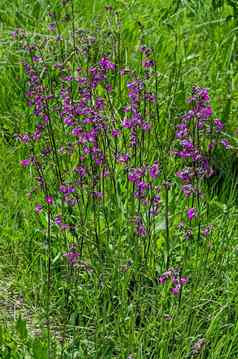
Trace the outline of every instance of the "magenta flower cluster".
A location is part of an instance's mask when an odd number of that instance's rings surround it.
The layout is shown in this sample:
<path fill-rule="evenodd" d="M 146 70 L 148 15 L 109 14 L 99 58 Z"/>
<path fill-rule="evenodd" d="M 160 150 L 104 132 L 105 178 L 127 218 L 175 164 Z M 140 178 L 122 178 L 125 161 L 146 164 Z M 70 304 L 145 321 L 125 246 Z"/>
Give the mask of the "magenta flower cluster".
<path fill-rule="evenodd" d="M 183 286 L 187 284 L 189 280 L 187 276 L 180 276 L 178 272 L 177 271 L 173 269 L 169 269 L 169 270 L 163 273 L 159 278 L 159 280 L 160 284 L 164 284 L 165 282 L 169 280 L 171 282 L 172 286 L 170 287 L 170 291 L 172 294 L 176 296 L 180 294 L 182 287 Z"/>
<path fill-rule="evenodd" d="M 181 159 L 184 167 L 176 172 L 176 176 L 180 180 L 182 194 L 189 200 L 191 197 L 193 204 L 196 197 L 198 205 L 199 199 L 202 195 L 201 184 L 203 180 L 214 175 L 214 171 L 210 163 L 211 153 L 219 143 L 219 142 L 223 144 L 225 148 L 229 148 L 229 143 L 224 139 L 218 140 L 224 127 L 224 125 L 220 119 L 216 119 L 212 120 L 213 111 L 210 105 L 210 99 L 207 89 L 194 86 L 192 90 L 192 96 L 187 101 L 190 107 L 189 111 L 182 116 L 180 122 L 176 127 L 176 149 L 174 153 L 176 157 Z M 191 221 L 198 216 L 199 208 L 191 207 L 187 209 L 187 217 L 189 221 Z M 215 131 L 216 136 L 212 136 Z"/>

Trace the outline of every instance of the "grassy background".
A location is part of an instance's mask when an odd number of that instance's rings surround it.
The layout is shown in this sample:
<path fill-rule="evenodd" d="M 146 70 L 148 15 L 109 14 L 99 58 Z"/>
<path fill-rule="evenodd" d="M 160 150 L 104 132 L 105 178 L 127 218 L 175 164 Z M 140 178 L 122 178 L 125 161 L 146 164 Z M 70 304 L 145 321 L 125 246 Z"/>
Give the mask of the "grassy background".
<path fill-rule="evenodd" d="M 79 325 L 80 346 L 77 338 L 72 341 L 66 339 L 64 358 L 120 358 L 127 358 L 131 352 L 134 358 L 183 358 L 192 357 L 192 346 L 200 338 L 205 338 L 206 344 L 199 357 L 213 359 L 238 359 L 237 247 L 237 158 L 235 153 L 225 158 L 222 154 L 216 159 L 220 172 L 218 183 L 210 187 L 211 209 L 215 218 L 216 227 L 208 260 L 205 255 L 205 249 L 202 245 L 189 264 L 190 268 L 198 268 L 197 280 L 199 284 L 196 291 L 186 297 L 178 309 L 174 300 L 169 302 L 154 283 L 154 273 L 145 273 L 137 268 L 124 274 L 118 269 L 122 262 L 111 253 L 111 260 L 103 264 L 104 287 L 100 289 L 95 279 L 81 278 L 83 284 L 78 306 L 79 312 L 86 313 L 83 319 L 70 317 L 70 334 L 73 338 L 75 322 Z M 13 135 L 26 124 L 26 111 L 23 94 L 25 86 L 20 62 L 21 54 L 9 35 L 16 28 L 22 28 L 31 34 L 33 44 L 36 34 L 41 34 L 42 38 L 47 38 L 48 11 L 59 7 L 60 1 L 1 1 L 0 18 L 0 170 L 2 175 L 0 179 L 0 253 L 1 257 L 0 278 L 0 288 L 4 288 L 0 304 L 1 324 L 0 340 L 5 344 L 3 358 L 46 358 L 44 339 L 39 340 L 36 334 L 38 325 L 44 324 L 44 299 L 40 295 L 44 281 L 44 262 L 42 258 L 40 242 L 44 234 L 39 231 L 33 215 L 33 208 L 26 199 L 27 188 L 31 186 L 31 180 L 18 165 L 23 154 Z M 224 121 L 227 129 L 236 142 L 238 111 L 238 42 L 237 38 L 238 24 L 234 9 L 230 1 L 212 1 L 134 0 L 128 1 L 113 1 L 112 6 L 119 11 L 121 22 L 121 35 L 128 63 L 136 66 L 137 60 L 134 54 L 141 40 L 154 49 L 158 63 L 158 69 L 161 74 L 161 103 L 170 101 L 176 73 L 178 76 L 177 89 L 173 99 L 174 113 L 182 107 L 193 84 L 208 87 L 215 113 Z M 80 28 L 99 32 L 103 44 L 110 28 L 105 13 L 106 0 L 84 1 L 75 1 L 76 25 Z M 62 342 L 61 320 L 64 315 L 63 304 L 67 295 L 67 287 L 56 279 L 54 291 L 55 336 Z M 33 333 L 33 339 L 24 333 L 24 321 L 14 321 L 14 307 L 24 294 L 24 309 L 19 305 L 23 317 L 27 320 L 28 330 Z M 133 300 L 129 302 L 127 286 L 139 284 L 136 288 Z M 165 307 L 175 320 L 169 321 L 163 320 Z M 62 31 L 66 34 L 70 32 L 70 26 L 62 26 Z M 27 348 L 31 348 L 30 355 Z"/>

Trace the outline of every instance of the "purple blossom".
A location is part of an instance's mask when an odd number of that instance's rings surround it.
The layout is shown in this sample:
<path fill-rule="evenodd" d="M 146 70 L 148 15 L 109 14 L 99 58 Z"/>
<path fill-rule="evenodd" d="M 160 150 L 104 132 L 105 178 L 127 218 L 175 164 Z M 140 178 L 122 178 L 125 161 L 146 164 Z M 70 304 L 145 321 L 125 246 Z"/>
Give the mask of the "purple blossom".
<path fill-rule="evenodd" d="M 110 61 L 107 57 L 103 57 L 99 62 L 100 66 L 106 71 L 110 70 L 114 70 L 115 68 L 115 64 Z"/>
<path fill-rule="evenodd" d="M 108 93 L 109 91 L 109 93 L 112 92 L 112 85 L 110 84 L 106 84 L 105 87 Z"/>
<path fill-rule="evenodd" d="M 192 230 L 191 229 L 187 229 L 184 234 L 184 239 L 186 240 L 190 240 L 192 238 L 193 234 Z"/>
<path fill-rule="evenodd" d="M 197 86 L 193 86 L 192 91 L 192 97 L 188 99 L 188 103 L 190 103 L 194 101 L 202 101 L 204 103 L 205 101 L 205 103 L 209 101 L 208 89 L 204 88 L 201 88 Z"/>
<path fill-rule="evenodd" d="M 102 172 L 103 177 L 107 177 L 111 174 L 110 173 L 109 169 L 105 168 L 104 168 Z"/>
<path fill-rule="evenodd" d="M 194 218 L 197 217 L 197 210 L 194 208 L 189 208 L 187 211 L 187 216 L 190 221 Z"/>
<path fill-rule="evenodd" d="M 193 145 L 192 142 L 186 139 L 182 140 L 180 143 L 185 149 L 192 150 L 193 149 Z"/>
<path fill-rule="evenodd" d="M 54 23 L 50 23 L 48 26 L 49 31 L 55 31 L 56 29 L 56 24 Z"/>
<path fill-rule="evenodd" d="M 230 149 L 231 147 L 231 146 L 228 140 L 224 139 L 223 138 L 220 142 L 225 148 L 226 149 Z"/>
<path fill-rule="evenodd" d="M 147 45 L 142 45 L 139 50 L 141 51 L 139 52 L 142 52 L 145 56 L 149 56 L 152 52 L 152 49 L 146 46 Z"/>
<path fill-rule="evenodd" d="M 184 276 L 181 276 L 180 280 L 180 284 L 182 285 L 186 285 L 187 284 L 189 280 L 188 277 Z"/>
<path fill-rule="evenodd" d="M 213 122 L 216 128 L 216 131 L 219 132 L 223 130 L 224 126 L 223 122 L 219 119 L 214 119 L 214 120 Z"/>
<path fill-rule="evenodd" d="M 121 133 L 122 132 L 118 129 L 113 129 L 112 132 L 112 137 L 119 137 Z"/>
<path fill-rule="evenodd" d="M 95 102 L 95 106 L 98 111 L 103 110 L 105 105 L 105 102 L 103 98 L 101 97 L 97 97 Z"/>
<path fill-rule="evenodd" d="M 32 61 L 35 62 L 42 62 L 42 58 L 38 56 L 34 55 L 36 56 L 32 56 Z"/>
<path fill-rule="evenodd" d="M 143 61 L 143 67 L 145 68 L 149 68 L 154 66 L 155 64 L 155 62 L 151 59 L 147 59 Z"/>
<path fill-rule="evenodd" d="M 213 112 L 211 107 L 209 105 L 208 107 L 204 107 L 200 109 L 200 110 L 197 114 L 198 118 L 203 120 L 207 120 L 212 114 Z"/>
<path fill-rule="evenodd" d="M 191 167 L 187 167 L 182 170 L 177 172 L 176 175 L 179 178 L 183 181 L 186 182 L 191 180 L 194 176 L 194 172 L 192 168 Z"/>
<path fill-rule="evenodd" d="M 77 204 L 77 200 L 74 198 L 69 194 L 65 194 L 64 197 L 64 201 L 68 206 L 72 207 L 76 205 Z"/>
<path fill-rule="evenodd" d="M 202 234 L 206 237 L 210 234 L 213 228 L 213 227 L 211 224 L 209 225 L 202 230 Z"/>
<path fill-rule="evenodd" d="M 83 131 L 81 127 L 77 127 L 72 130 L 72 135 L 78 137 L 82 134 Z M 71 119 L 70 120 L 71 122 Z"/>
<path fill-rule="evenodd" d="M 194 193 L 194 189 L 192 185 L 193 184 L 185 184 L 187 185 L 183 185 L 182 188 L 182 192 L 184 193 L 185 197 L 189 197 L 193 194 L 191 193 Z"/>
<path fill-rule="evenodd" d="M 80 253 L 76 251 L 76 250 L 75 246 L 72 245 L 69 252 L 63 254 L 63 256 L 65 256 L 67 258 L 70 265 L 73 266 L 76 264 L 80 255 Z"/>
<path fill-rule="evenodd" d="M 159 280 L 160 284 L 164 284 L 167 279 L 171 278 L 172 273 L 173 272 L 169 270 L 169 271 L 164 272 L 159 278 Z"/>
<path fill-rule="evenodd" d="M 127 118 L 125 118 L 122 122 L 122 127 L 125 128 L 129 129 L 133 127 L 133 123 L 131 119 Z"/>
<path fill-rule="evenodd" d="M 65 194 L 67 194 L 75 192 L 75 188 L 67 185 L 60 185 L 59 191 Z"/>
<path fill-rule="evenodd" d="M 146 227 L 145 229 L 144 223 L 143 225 L 142 223 L 138 225 L 136 229 L 137 235 L 140 237 L 145 237 L 147 234 Z"/>
<path fill-rule="evenodd" d="M 131 182 L 138 182 L 138 180 L 139 180 L 144 176 L 145 172 L 144 168 L 135 168 L 130 170 L 128 176 L 128 180 Z"/>
<path fill-rule="evenodd" d="M 176 157 L 185 158 L 192 158 L 193 156 L 193 151 L 192 151 L 189 149 L 185 149 L 181 151 L 177 151 L 174 153 L 178 156 Z"/>
<path fill-rule="evenodd" d="M 167 277 L 163 275 L 162 274 L 159 278 L 159 280 L 160 284 L 164 284 L 167 279 Z"/>
<path fill-rule="evenodd" d="M 153 165 L 150 167 L 149 172 L 150 176 L 154 179 L 156 178 L 160 175 L 160 171 L 158 161 L 155 161 Z"/>
<path fill-rule="evenodd" d="M 143 192 L 150 189 L 150 184 L 145 182 L 146 181 L 140 180 L 135 182 L 136 186 L 140 192 Z"/>
<path fill-rule="evenodd" d="M 27 134 L 21 134 L 23 135 L 18 135 L 17 137 L 21 142 L 25 144 L 29 142 L 30 140 L 30 136 Z"/>
<path fill-rule="evenodd" d="M 71 225 L 63 223 L 60 225 L 60 229 L 63 231 L 67 230 L 71 227 L 69 226 Z"/>
<path fill-rule="evenodd" d="M 73 81 L 74 79 L 74 77 L 72 76 L 66 76 L 62 79 L 65 81 Z"/>
<path fill-rule="evenodd" d="M 94 198 L 99 200 L 103 198 L 103 192 L 97 191 L 93 191 L 92 194 Z"/>
<path fill-rule="evenodd" d="M 155 195 L 153 198 L 153 204 L 159 204 L 161 199 L 160 196 L 161 195 Z"/>
<path fill-rule="evenodd" d="M 77 172 L 81 178 L 85 177 L 87 173 L 86 169 L 82 166 L 79 166 L 75 168 L 75 172 Z"/>
<path fill-rule="evenodd" d="M 53 203 L 53 197 L 48 195 L 45 197 L 45 200 L 48 205 L 52 205 Z"/>
<path fill-rule="evenodd" d="M 177 285 L 174 287 L 170 288 L 171 293 L 176 296 L 180 294 L 181 286 L 179 283 L 178 285 Z"/>
<path fill-rule="evenodd" d="M 128 162 L 129 158 L 129 155 L 127 154 L 118 154 L 116 157 L 117 162 L 120 163 L 124 163 Z"/>
<path fill-rule="evenodd" d="M 21 160 L 20 163 L 22 167 L 27 167 L 31 164 L 31 160 L 29 159 L 24 159 L 26 160 Z"/>
<path fill-rule="evenodd" d="M 178 280 L 177 276 L 173 275 L 175 276 L 172 276 L 171 280 L 174 285 L 178 285 L 179 283 L 179 278 Z"/>
<path fill-rule="evenodd" d="M 215 142 L 213 139 L 212 142 L 211 141 L 208 145 L 208 150 L 211 151 L 215 148 Z"/>
<path fill-rule="evenodd" d="M 43 208 L 41 204 L 36 204 L 35 207 L 35 211 L 37 214 L 41 213 L 41 212 Z"/>
<path fill-rule="evenodd" d="M 149 92 L 145 92 L 144 96 L 145 100 L 150 101 L 148 102 L 155 103 L 156 101 L 156 96 Z"/>
<path fill-rule="evenodd" d="M 158 215 L 159 213 L 159 209 L 158 204 L 154 205 L 149 209 L 149 214 L 154 217 Z"/>
<path fill-rule="evenodd" d="M 193 117 L 194 119 L 195 113 L 193 110 L 189 110 L 187 113 L 184 113 L 186 114 L 182 116 L 182 120 L 186 121 L 190 121 Z"/>
<path fill-rule="evenodd" d="M 120 75 L 123 76 L 124 76 L 130 73 L 130 70 L 125 68 L 122 68 L 120 71 Z"/>
<path fill-rule="evenodd" d="M 176 138 L 178 139 L 182 139 L 188 136 L 189 132 L 189 131 L 186 124 L 182 123 L 176 126 L 177 131 L 176 132 Z"/>
<path fill-rule="evenodd" d="M 176 296 L 180 293 L 182 286 L 187 284 L 188 282 L 188 277 L 186 276 L 180 276 L 178 271 L 172 268 L 173 269 L 169 270 L 161 275 L 159 278 L 159 280 L 160 284 L 164 284 L 169 278 L 173 286 L 173 287 L 170 288 L 170 292 L 174 295 Z"/>
<path fill-rule="evenodd" d="M 62 223 L 62 216 L 61 215 L 57 215 L 55 218 L 55 224 L 57 225 L 61 225 Z"/>
<path fill-rule="evenodd" d="M 75 121 L 70 117 L 66 117 L 64 120 L 64 124 L 68 126 L 73 126 L 75 125 Z M 73 135 L 76 136 L 78 135 L 77 128 L 75 129 L 73 129 L 72 132 Z"/>

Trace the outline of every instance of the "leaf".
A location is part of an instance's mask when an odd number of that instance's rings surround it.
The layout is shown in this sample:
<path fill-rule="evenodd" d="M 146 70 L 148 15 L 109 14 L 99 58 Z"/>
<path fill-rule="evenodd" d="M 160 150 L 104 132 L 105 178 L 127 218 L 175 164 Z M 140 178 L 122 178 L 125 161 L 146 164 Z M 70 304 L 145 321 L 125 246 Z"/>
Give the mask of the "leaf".
<path fill-rule="evenodd" d="M 53 264 L 60 258 L 61 254 L 61 252 L 59 252 L 52 261 L 52 265 Z"/>
<path fill-rule="evenodd" d="M 156 242 L 157 248 L 159 252 L 161 248 L 162 248 L 165 241 L 164 237 L 161 233 L 160 235 Z"/>
<path fill-rule="evenodd" d="M 21 338 L 22 339 L 26 339 L 28 334 L 27 332 L 26 321 L 20 318 L 22 317 L 20 316 L 17 321 L 16 324 L 16 328 L 17 332 Z"/>
<path fill-rule="evenodd" d="M 33 342 L 33 357 L 36 359 L 47 359 L 48 357 L 47 349 L 45 345 L 41 342 L 39 338 L 35 338 Z"/>

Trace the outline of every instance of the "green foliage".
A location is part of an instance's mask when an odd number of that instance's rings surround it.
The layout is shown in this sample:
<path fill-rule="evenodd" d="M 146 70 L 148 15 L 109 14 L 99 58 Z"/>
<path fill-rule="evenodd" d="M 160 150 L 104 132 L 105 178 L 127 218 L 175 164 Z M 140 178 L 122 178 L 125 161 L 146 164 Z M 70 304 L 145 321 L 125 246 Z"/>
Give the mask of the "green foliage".
<path fill-rule="evenodd" d="M 187 269 L 191 276 L 191 284 L 185 287 L 179 300 L 170 296 L 168 286 L 161 287 L 158 282 L 159 275 L 163 271 L 164 255 L 166 248 L 166 224 L 162 214 L 158 217 L 154 227 L 153 246 L 156 260 L 150 258 L 146 267 L 141 261 L 141 246 L 123 225 L 122 219 L 127 215 L 128 202 L 120 198 L 126 198 L 128 189 L 122 180 L 120 187 L 121 195 L 116 199 L 118 214 L 110 201 L 104 214 L 100 210 L 103 259 L 93 250 L 78 269 L 69 269 L 64 260 L 62 246 L 66 242 L 73 243 L 74 233 L 68 233 L 65 237 L 54 234 L 52 249 L 52 273 L 50 314 L 51 358 L 156 358 L 166 359 L 185 358 L 234 359 L 238 357 L 238 337 L 237 314 L 238 310 L 237 271 L 238 250 L 237 245 L 237 127 L 238 111 L 237 2 L 228 0 L 184 1 L 147 0 L 110 2 L 120 18 L 120 32 L 115 23 L 110 23 L 104 6 L 109 4 L 103 0 L 75 1 L 76 29 L 86 29 L 89 35 L 97 34 L 97 42 L 90 56 L 97 58 L 111 49 L 114 38 L 119 36 L 125 50 L 121 56 L 121 61 L 137 69 L 138 59 L 135 51 L 142 42 L 152 47 L 158 64 L 159 77 L 159 103 L 164 131 L 171 125 L 171 121 L 185 110 L 185 100 L 192 85 L 197 84 L 209 88 L 215 113 L 223 120 L 234 144 L 233 154 L 216 151 L 213 160 L 218 176 L 206 184 L 206 197 L 209 201 L 208 222 L 213 221 L 214 231 L 211 238 L 183 242 L 175 227 L 180 221 L 179 214 L 173 220 L 174 225 L 171 229 L 173 266 Z M 32 358 L 40 359 L 49 358 L 49 340 L 46 329 L 47 305 L 47 264 L 46 217 L 34 218 L 32 203 L 26 199 L 27 192 L 33 185 L 33 178 L 25 174 L 18 164 L 25 154 L 15 139 L 15 134 L 32 126 L 30 113 L 25 104 L 25 79 L 21 62 L 22 52 L 13 42 L 9 33 L 17 27 L 24 29 L 30 34 L 32 43 L 39 37 L 46 42 L 47 60 L 53 61 L 50 34 L 46 31 L 49 21 L 47 14 L 50 9 L 56 11 L 62 33 L 68 37 L 71 31 L 70 23 L 61 22 L 68 10 L 62 6 L 62 1 L 34 0 L 1 1 L 0 18 L 1 39 L 0 46 L 0 168 L 0 248 L 1 261 L 0 288 L 7 288 L 0 300 L 0 311 L 2 322 L 0 329 L 0 357 L 4 359 Z M 184 202 L 178 197 L 169 199 L 169 208 L 176 208 L 177 213 L 184 213 Z M 86 241 L 92 244 L 92 230 L 89 226 L 82 229 Z M 24 299 L 22 306 L 18 303 L 20 293 Z M 11 287 L 6 286 L 11 279 Z M 118 177 L 123 176 L 119 170 Z M 171 169 L 176 167 L 172 162 Z"/>

